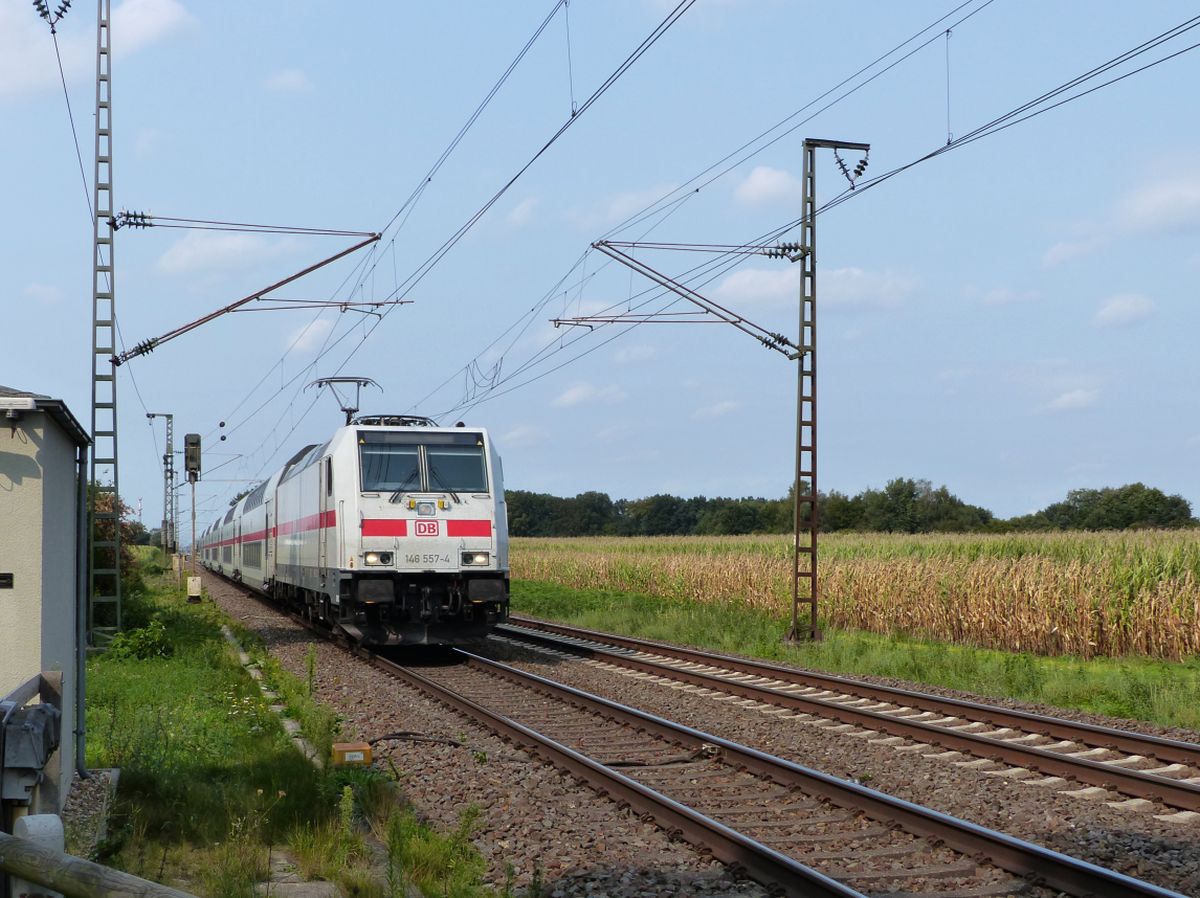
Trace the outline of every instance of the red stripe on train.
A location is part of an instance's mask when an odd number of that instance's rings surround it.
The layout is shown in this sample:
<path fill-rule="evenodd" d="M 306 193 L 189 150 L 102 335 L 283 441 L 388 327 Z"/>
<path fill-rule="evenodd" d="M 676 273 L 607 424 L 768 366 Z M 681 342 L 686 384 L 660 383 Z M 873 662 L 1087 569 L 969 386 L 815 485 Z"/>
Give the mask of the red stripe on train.
<path fill-rule="evenodd" d="M 363 519 L 362 524 L 362 536 L 404 537 L 409 536 L 408 521 L 401 519 Z M 443 519 L 445 524 L 445 534 L 449 537 L 490 537 L 492 533 L 492 524 L 490 520 L 467 520 Z M 441 524 L 436 518 L 432 521 Z"/>
<path fill-rule="evenodd" d="M 362 536 L 396 537 L 407 536 L 407 522 L 402 519 L 362 519 Z"/>
<path fill-rule="evenodd" d="M 451 537 L 490 537 L 492 533 L 492 524 L 490 520 L 462 520 L 448 519 L 446 523 L 447 527 L 447 535 Z"/>
<path fill-rule="evenodd" d="M 330 510 L 313 515 L 310 515 L 296 521 L 279 523 L 276 528 L 277 535 L 286 535 L 299 532 L 306 532 L 336 526 L 336 511 Z"/>

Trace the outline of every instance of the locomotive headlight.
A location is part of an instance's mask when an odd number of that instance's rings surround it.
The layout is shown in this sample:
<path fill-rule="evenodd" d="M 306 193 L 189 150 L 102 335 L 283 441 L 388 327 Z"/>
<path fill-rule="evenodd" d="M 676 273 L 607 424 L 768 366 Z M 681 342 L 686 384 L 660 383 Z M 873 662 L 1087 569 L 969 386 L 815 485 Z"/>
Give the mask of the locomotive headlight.
<path fill-rule="evenodd" d="M 364 562 L 368 565 L 390 565 L 392 562 L 392 553 L 388 552 L 367 552 L 364 556 Z"/>
<path fill-rule="evenodd" d="M 490 560 L 490 552 L 462 552 L 462 565 L 487 565 Z"/>

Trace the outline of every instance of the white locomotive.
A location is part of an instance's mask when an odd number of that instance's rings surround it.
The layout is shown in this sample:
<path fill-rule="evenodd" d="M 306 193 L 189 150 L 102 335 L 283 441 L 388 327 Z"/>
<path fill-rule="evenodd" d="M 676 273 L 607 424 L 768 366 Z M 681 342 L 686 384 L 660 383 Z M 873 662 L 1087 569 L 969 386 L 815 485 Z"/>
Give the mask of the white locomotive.
<path fill-rule="evenodd" d="M 306 446 L 266 481 L 242 498 L 198 539 L 203 565 L 371 645 L 463 643 L 478 640 L 507 615 L 509 598 L 508 531 L 501 462 L 485 429 L 437 426 L 430 419 L 407 416 L 363 416 L 336 430 L 326 444 Z"/>

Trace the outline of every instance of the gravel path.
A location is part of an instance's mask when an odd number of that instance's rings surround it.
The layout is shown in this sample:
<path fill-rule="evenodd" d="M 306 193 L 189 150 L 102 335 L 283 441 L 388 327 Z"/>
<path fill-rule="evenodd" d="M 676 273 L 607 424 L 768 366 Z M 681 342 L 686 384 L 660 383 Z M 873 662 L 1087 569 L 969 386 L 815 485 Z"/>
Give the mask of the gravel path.
<path fill-rule="evenodd" d="M 216 603 L 241 624 L 263 637 L 269 651 L 294 675 L 305 677 L 307 648 L 314 644 L 317 655 L 316 698 L 343 716 L 342 731 L 345 739 L 370 741 L 394 733 L 413 734 L 460 744 L 399 739 L 376 744 L 377 764 L 397 769 L 406 796 L 422 816 L 445 833 L 454 829 L 470 804 L 481 808 L 473 840 L 488 862 L 488 879 L 499 889 L 510 874 L 519 889 L 539 878 L 548 896 L 609 895 L 619 898 L 655 898 L 659 896 L 766 896 L 766 891 L 750 881 L 734 878 L 725 868 L 682 843 L 670 841 L 663 832 L 529 756 L 332 645 L 315 641 L 305 630 L 238 589 L 206 573 L 205 586 Z"/>
<path fill-rule="evenodd" d="M 903 745 L 878 745 L 813 723 L 765 715 L 759 710 L 655 684 L 581 660 L 567 660 L 493 638 L 486 654 L 527 670 L 757 748 L 909 800 L 1190 895 L 1200 894 L 1200 821 L 1179 824 L 1157 820 L 1148 810 L 1111 808 L 1102 801 L 1060 794 L 1058 790 L 1080 788 L 1072 784 L 1044 787 L 979 774 L 948 759 L 926 757 L 919 751 L 903 751 Z M 1158 805 L 1157 813 L 1170 812 Z"/>

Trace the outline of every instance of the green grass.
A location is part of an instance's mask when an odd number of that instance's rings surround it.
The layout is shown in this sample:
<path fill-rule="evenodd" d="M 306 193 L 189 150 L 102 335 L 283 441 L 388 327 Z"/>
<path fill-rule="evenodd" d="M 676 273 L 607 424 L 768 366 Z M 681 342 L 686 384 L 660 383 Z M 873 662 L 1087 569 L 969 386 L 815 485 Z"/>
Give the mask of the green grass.
<path fill-rule="evenodd" d="M 604 590 L 573 590 L 550 584 L 518 580 L 513 586 L 512 611 L 592 628 L 761 658 L 839 674 L 893 677 L 990 696 L 997 696 L 1200 730 L 1200 658 L 1181 663 L 1137 659 L 1101 659 L 1051 658 L 852 631 L 826 631 L 821 642 L 792 646 L 781 641 L 789 621 L 733 603 L 691 602 Z"/>
<path fill-rule="evenodd" d="M 257 686 L 237 662 L 220 630 L 231 623 L 210 603 L 190 604 L 172 580 L 153 570 L 157 557 L 148 552 L 138 573 L 143 587 L 127 601 L 127 619 L 139 625 L 118 637 L 109 651 L 88 661 L 88 766 L 121 768 L 120 786 L 107 840 L 96 850 L 94 858 L 147 879 L 168 883 L 205 898 L 253 898 L 255 883 L 266 878 L 270 853 L 286 845 L 310 874 L 336 882 L 348 898 L 391 898 L 436 880 L 440 885 L 428 895 L 480 896 L 492 894 L 480 884 L 484 864 L 461 827 L 445 836 L 422 824 L 404 803 L 394 780 L 378 769 L 317 770 L 296 750 L 276 715 L 267 708 Z M 313 700 L 310 684 L 263 658 L 270 680 L 308 730 L 306 736 L 327 748 L 337 731 L 337 716 Z M 384 844 L 373 853 L 366 848 L 370 831 Z M 244 632 L 252 654 L 266 655 Z"/>

